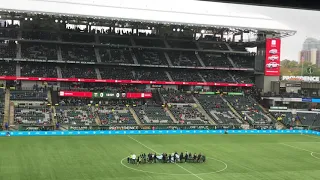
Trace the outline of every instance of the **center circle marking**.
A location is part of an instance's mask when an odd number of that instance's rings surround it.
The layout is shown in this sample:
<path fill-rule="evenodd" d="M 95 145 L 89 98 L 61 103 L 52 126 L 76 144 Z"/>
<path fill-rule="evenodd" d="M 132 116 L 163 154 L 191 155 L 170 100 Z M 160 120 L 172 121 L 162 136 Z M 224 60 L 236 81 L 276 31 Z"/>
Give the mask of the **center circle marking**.
<path fill-rule="evenodd" d="M 194 173 L 190 174 L 192 173 L 183 174 L 165 173 L 149 171 L 142 170 L 131 167 L 123 163 L 123 161 L 127 159 L 127 157 L 124 158 L 120 161 L 121 165 L 122 165 L 127 168 L 132 170 L 141 172 L 154 174 L 169 175 L 177 176 L 186 175 L 202 175 L 218 173 L 224 171 L 228 168 L 228 165 L 223 161 L 215 158 L 209 157 L 206 158 L 208 159 L 212 159 L 216 161 L 222 163 L 220 164 L 224 164 L 224 168 L 220 169 L 220 170 L 204 173 Z"/>

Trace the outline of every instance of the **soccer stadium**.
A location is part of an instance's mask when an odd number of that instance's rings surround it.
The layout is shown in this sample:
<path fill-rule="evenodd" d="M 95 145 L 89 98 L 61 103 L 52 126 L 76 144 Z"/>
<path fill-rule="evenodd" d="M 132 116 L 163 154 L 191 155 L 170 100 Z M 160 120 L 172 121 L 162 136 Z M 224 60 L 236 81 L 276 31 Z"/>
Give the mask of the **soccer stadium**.
<path fill-rule="evenodd" d="M 148 180 L 207 180 L 216 179 L 231 180 L 266 179 L 270 180 L 297 179 L 315 180 L 320 178 L 320 142 L 319 77 L 280 77 L 281 39 L 296 35 L 296 31 L 282 22 L 263 15 L 233 12 L 216 3 L 189 0 L 181 1 L 112 0 L 96 1 L 72 0 L 9 0 L 0 3 L 0 155 L 0 180 Z"/>

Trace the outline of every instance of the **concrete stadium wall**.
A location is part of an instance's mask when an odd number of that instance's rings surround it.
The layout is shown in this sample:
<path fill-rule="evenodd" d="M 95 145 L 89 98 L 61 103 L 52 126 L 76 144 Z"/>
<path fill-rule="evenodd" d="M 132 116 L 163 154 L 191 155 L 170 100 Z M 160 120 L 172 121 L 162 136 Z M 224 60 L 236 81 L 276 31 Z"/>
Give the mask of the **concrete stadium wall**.
<path fill-rule="evenodd" d="M 224 134 L 226 130 L 109 130 L 105 131 L 14 131 L 10 132 L 10 136 L 77 136 L 110 135 L 158 135 L 162 134 L 163 135 L 186 134 Z M 303 134 L 316 135 L 320 136 L 320 132 L 308 130 L 227 130 L 228 134 L 284 134 Z M 1 130 L 0 136 L 6 136 L 7 132 Z"/>

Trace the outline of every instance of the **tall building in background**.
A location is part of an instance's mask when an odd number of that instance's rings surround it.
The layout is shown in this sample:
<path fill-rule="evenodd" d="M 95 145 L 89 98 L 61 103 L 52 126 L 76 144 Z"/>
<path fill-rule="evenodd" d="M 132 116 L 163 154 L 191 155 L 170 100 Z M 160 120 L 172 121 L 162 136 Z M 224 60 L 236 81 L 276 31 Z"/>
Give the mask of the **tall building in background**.
<path fill-rule="evenodd" d="M 320 40 L 318 40 L 314 38 L 308 38 L 304 41 L 302 51 L 300 51 L 299 58 L 300 58 L 300 62 L 309 62 L 313 64 L 316 64 L 319 68 L 320 66 Z"/>

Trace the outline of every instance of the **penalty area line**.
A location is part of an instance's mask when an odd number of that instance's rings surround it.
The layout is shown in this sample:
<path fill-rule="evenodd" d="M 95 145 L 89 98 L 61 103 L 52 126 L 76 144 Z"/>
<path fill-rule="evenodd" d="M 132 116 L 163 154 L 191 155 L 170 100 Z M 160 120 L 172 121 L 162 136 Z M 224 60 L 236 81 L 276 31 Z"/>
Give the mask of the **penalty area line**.
<path fill-rule="evenodd" d="M 146 145 L 134 138 L 130 136 L 128 136 L 128 137 L 139 144 L 152 151 L 158 154 L 161 154 L 159 153 L 153 149 Z M 194 173 L 181 166 L 180 165 L 175 163 L 176 165 L 185 171 L 196 177 L 201 180 L 205 180 Z"/>
<path fill-rule="evenodd" d="M 284 143 L 279 143 L 279 144 L 290 147 L 296 149 L 304 151 L 309 152 L 311 156 L 317 159 L 320 159 L 320 158 L 314 155 L 314 154 L 318 154 L 320 153 L 314 152 L 309 150 L 294 146 Z"/>

